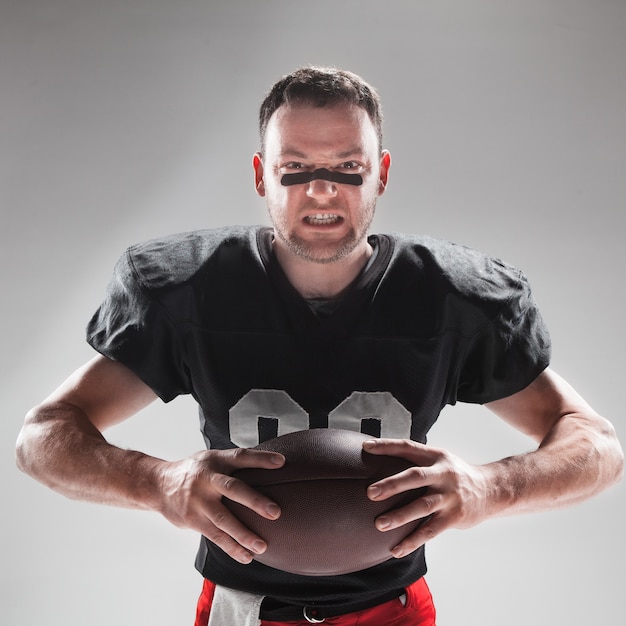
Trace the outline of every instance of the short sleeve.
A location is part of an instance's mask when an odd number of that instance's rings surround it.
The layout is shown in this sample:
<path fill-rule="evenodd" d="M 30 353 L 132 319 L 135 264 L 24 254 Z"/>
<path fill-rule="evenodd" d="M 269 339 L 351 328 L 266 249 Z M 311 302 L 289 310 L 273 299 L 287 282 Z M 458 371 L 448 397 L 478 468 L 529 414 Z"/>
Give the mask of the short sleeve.
<path fill-rule="evenodd" d="M 510 270 L 516 273 L 516 281 L 507 283 L 508 297 L 504 305 L 495 317 L 484 322 L 468 340 L 457 373 L 456 400 L 481 404 L 506 397 L 524 389 L 550 364 L 551 344 L 548 330 L 533 297 L 526 277 L 517 270 Z"/>
<path fill-rule="evenodd" d="M 103 301 L 87 326 L 87 341 L 93 348 L 105 356 L 127 366 L 155 391 L 158 396 L 166 402 L 181 394 L 189 393 L 190 387 L 185 365 L 184 349 L 175 325 L 155 295 L 143 285 L 133 265 L 131 253 L 127 251 L 117 263 Z"/>

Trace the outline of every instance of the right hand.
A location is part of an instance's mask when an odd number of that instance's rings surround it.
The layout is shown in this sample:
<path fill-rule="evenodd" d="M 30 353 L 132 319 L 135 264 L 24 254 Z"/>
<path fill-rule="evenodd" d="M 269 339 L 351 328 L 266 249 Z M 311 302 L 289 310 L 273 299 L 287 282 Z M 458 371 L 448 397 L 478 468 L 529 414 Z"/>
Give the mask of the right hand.
<path fill-rule="evenodd" d="M 266 542 L 243 525 L 223 504 L 221 500 L 224 496 L 249 508 L 266 519 L 275 520 L 280 516 L 280 509 L 277 504 L 243 482 L 229 475 L 236 470 L 243 468 L 255 468 L 276 469 L 284 465 L 285 459 L 281 454 L 244 448 L 202 451 L 178 462 L 166 462 L 163 470 L 161 513 L 176 526 L 192 529 L 199 532 L 238 562 L 246 564 L 251 562 L 254 555 L 263 553 L 267 547 Z"/>

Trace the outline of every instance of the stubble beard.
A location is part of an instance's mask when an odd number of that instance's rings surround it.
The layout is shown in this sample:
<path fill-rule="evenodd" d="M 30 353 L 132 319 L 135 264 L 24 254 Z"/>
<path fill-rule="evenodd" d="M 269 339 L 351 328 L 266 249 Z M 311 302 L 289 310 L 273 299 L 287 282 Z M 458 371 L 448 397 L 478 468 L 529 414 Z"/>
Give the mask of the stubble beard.
<path fill-rule="evenodd" d="M 367 236 L 374 216 L 376 201 L 374 200 L 362 214 L 356 228 L 352 227 L 340 241 L 327 242 L 322 236 L 317 240 L 306 240 L 298 236 L 293 230 L 289 231 L 288 227 L 284 220 L 278 219 L 270 207 L 269 212 L 274 228 L 274 234 L 286 247 L 291 253 L 300 258 L 307 261 L 320 264 L 330 264 L 342 260 L 351 254 Z"/>

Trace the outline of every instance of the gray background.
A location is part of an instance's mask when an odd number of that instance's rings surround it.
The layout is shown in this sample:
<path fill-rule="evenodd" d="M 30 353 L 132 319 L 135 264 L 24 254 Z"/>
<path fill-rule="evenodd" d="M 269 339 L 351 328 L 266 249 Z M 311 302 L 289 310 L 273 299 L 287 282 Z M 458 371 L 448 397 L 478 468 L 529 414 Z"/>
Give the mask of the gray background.
<path fill-rule="evenodd" d="M 197 537 L 173 527 L 157 515 L 69 501 L 20 474 L 13 465 L 13 447 L 24 413 L 92 354 L 83 340 L 84 325 L 98 304 L 116 258 L 129 243 L 172 232 L 227 224 L 266 222 L 263 201 L 254 195 L 250 158 L 256 147 L 257 104 L 274 80 L 303 63 L 333 64 L 359 72 L 378 88 L 386 105 L 386 144 L 394 158 L 389 191 L 380 201 L 375 229 L 421 232 L 475 246 L 525 269 L 554 336 L 554 365 L 600 412 L 613 419 L 624 440 L 626 425 L 621 406 L 624 366 L 623 297 L 626 128 L 626 2 L 622 0 L 563 0 L 261 1 L 215 2 L 195 0 L 0 0 L 0 133 L 2 301 L 1 313 L 2 481 L 0 623 L 12 626 L 54 625 L 83 626 L 191 624 L 201 580 L 192 567 Z M 443 626 L 621 624 L 626 610 L 623 568 L 624 484 L 589 502 L 567 510 L 492 521 L 472 530 L 447 532 L 429 545 L 430 580 Z M 173 460 L 202 448 L 194 405 L 184 398 L 168 406 L 154 406 L 109 434 L 114 442 Z M 430 440 L 476 463 L 530 449 L 530 442 L 478 407 L 446 409 Z"/>

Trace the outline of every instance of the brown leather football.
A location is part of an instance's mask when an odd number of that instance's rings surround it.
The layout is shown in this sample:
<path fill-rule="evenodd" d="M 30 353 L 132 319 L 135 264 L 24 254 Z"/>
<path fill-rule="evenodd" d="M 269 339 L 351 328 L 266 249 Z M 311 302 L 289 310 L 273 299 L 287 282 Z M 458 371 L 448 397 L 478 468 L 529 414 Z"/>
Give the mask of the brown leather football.
<path fill-rule="evenodd" d="M 310 576 L 343 574 L 375 566 L 391 558 L 390 550 L 418 526 L 419 520 L 387 532 L 377 531 L 373 520 L 381 514 L 409 503 L 424 493 L 422 488 L 403 493 L 384 501 L 374 502 L 366 496 L 367 487 L 382 478 L 402 471 L 413 464 L 400 458 L 367 454 L 362 448 L 362 442 L 372 437 L 341 429 L 311 429 L 287 434 L 264 442 L 255 448 L 279 452 L 286 456 L 285 466 L 275 470 L 247 468 L 233 474 L 267 496 L 281 506 L 282 513 L 279 519 L 273 521 L 265 519 L 251 510 L 225 498 L 224 503 L 243 523 L 268 543 L 267 552 L 254 558 L 261 563 L 288 572 Z"/>

